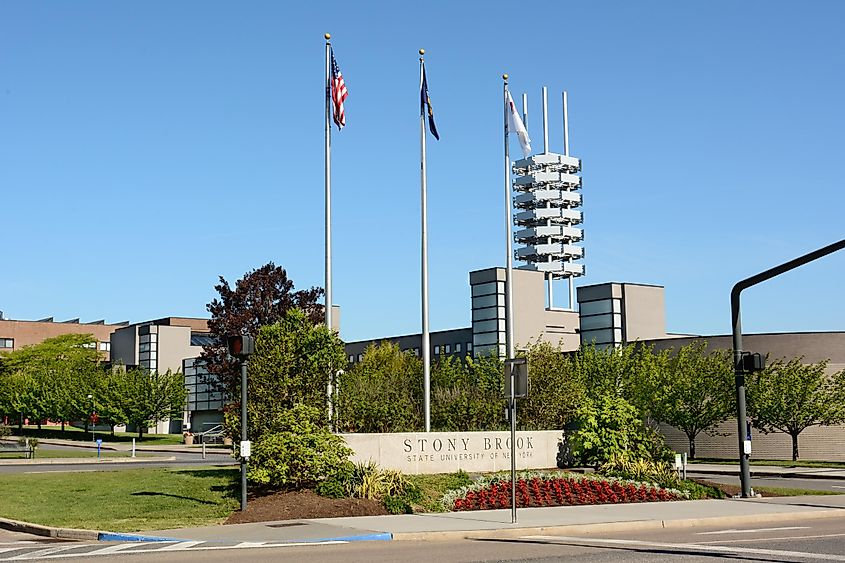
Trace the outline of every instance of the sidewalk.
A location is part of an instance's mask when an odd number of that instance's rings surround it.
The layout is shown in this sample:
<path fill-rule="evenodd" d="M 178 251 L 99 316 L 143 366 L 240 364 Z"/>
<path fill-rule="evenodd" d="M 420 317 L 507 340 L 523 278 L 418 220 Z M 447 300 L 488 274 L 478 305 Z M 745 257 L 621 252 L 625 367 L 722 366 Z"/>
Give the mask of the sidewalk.
<path fill-rule="evenodd" d="M 188 446 L 183 444 L 173 445 L 146 445 L 142 442 L 137 442 L 135 451 L 175 453 L 201 453 L 202 449 L 202 445 L 194 445 Z M 84 441 L 49 438 L 38 438 L 39 445 L 53 445 L 66 446 L 89 449 L 97 449 L 97 444 L 92 441 Z M 120 451 L 131 451 L 132 447 L 132 442 L 108 442 L 109 435 L 105 433 L 102 437 L 103 441 L 101 445 L 101 450 Z M 213 445 L 207 445 L 206 448 L 207 453 L 220 453 L 230 454 L 232 450 L 231 446 Z M 17 437 L 11 437 L 1 441 L 13 442 L 17 442 Z"/>
<path fill-rule="evenodd" d="M 793 477 L 827 479 L 845 479 L 845 469 L 802 467 L 785 467 L 762 465 L 756 465 L 752 463 L 750 468 L 751 477 L 775 476 L 780 477 Z M 740 466 L 735 464 L 693 463 L 687 465 L 687 474 L 692 475 L 707 473 L 716 474 L 736 475 L 739 479 Z"/>
<path fill-rule="evenodd" d="M 609 505 L 575 506 L 518 509 L 518 524 L 511 524 L 511 511 L 507 510 L 318 519 L 231 525 L 154 531 L 143 535 L 176 540 L 196 541 L 287 542 L 387 539 L 400 540 L 451 540 L 494 536 L 498 538 L 540 534 L 578 534 L 609 531 L 739 525 L 743 523 L 786 522 L 802 519 L 845 517 L 845 495 L 840 496 L 774 497 L 763 499 L 731 499 Z"/>

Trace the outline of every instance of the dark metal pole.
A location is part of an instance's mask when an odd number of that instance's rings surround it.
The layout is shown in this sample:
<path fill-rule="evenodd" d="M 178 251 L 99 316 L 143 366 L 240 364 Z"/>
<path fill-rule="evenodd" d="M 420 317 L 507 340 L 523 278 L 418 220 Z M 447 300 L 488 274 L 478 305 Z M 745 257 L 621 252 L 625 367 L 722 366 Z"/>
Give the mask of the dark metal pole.
<path fill-rule="evenodd" d="M 744 444 L 746 429 L 746 411 L 745 380 L 744 371 L 742 367 L 742 341 L 740 307 L 740 295 L 743 290 L 837 251 L 845 248 L 845 238 L 837 242 L 750 277 L 739 282 L 734 286 L 731 292 L 731 305 L 735 378 L 737 405 L 737 419 L 740 471 L 742 497 L 747 498 L 751 494 L 749 461 L 748 455 L 744 453 Z"/>
<path fill-rule="evenodd" d="M 247 426 L 247 377 L 248 361 L 245 359 L 241 361 L 241 407 L 241 437 L 242 443 L 248 439 Z M 245 511 L 247 506 L 247 470 L 248 458 L 244 457 L 241 451 L 241 512 Z"/>

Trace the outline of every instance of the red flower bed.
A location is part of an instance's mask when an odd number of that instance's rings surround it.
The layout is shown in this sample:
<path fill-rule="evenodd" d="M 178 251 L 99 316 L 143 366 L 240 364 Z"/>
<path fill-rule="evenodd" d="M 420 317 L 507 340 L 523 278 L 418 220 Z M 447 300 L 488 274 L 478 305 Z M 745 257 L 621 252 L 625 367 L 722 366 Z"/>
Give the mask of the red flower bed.
<path fill-rule="evenodd" d="M 555 477 L 545 478 L 536 477 L 528 479 L 518 479 L 516 489 L 517 507 L 541 507 L 571 505 L 581 505 L 627 503 L 682 500 L 677 493 L 646 485 L 594 479 L 575 479 L 564 477 Z M 467 492 L 465 496 L 455 500 L 453 510 L 458 511 L 511 508 L 511 482 L 503 480 L 491 483 L 485 487 L 478 490 Z"/>

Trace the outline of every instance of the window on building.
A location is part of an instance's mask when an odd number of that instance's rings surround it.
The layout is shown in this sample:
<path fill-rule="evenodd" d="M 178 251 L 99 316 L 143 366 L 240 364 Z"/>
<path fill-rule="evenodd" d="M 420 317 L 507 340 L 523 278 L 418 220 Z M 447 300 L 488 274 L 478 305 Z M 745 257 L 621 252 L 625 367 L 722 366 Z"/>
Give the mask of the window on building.
<path fill-rule="evenodd" d="M 348 361 L 349 363 L 353 363 L 355 359 L 355 356 L 350 354 L 348 357 Z"/>
<path fill-rule="evenodd" d="M 91 349 L 96 349 L 97 345 L 97 344 L 93 342 L 89 342 L 82 345 L 84 348 Z"/>
<path fill-rule="evenodd" d="M 418 347 L 414 348 L 414 352 L 415 356 L 419 357 L 420 355 L 420 349 L 421 348 Z"/>
<path fill-rule="evenodd" d="M 462 344 L 460 343 L 456 343 L 455 346 L 455 351 L 456 353 L 460 353 L 462 350 Z"/>
<path fill-rule="evenodd" d="M 99 342 L 99 350 L 102 351 L 110 351 L 110 342 Z"/>
<path fill-rule="evenodd" d="M 439 355 L 440 353 L 440 347 L 439 345 L 435 345 L 434 348 L 434 353 L 435 355 Z"/>
<path fill-rule="evenodd" d="M 191 332 L 190 345 L 193 346 L 209 346 L 214 344 L 215 338 L 211 334 L 207 333 Z"/>
<path fill-rule="evenodd" d="M 357 357 L 357 361 L 360 362 L 363 360 L 363 354 L 359 354 Z"/>
<path fill-rule="evenodd" d="M 467 342 L 466 345 L 466 350 L 467 354 L 471 354 L 473 350 L 473 346 L 472 342 Z"/>
<path fill-rule="evenodd" d="M 12 349 L 14 346 L 14 339 L 8 338 L 0 338 L 0 349 Z"/>
<path fill-rule="evenodd" d="M 444 353 L 447 354 L 451 353 L 451 346 L 452 345 L 448 344 L 443 347 L 445 348 Z"/>

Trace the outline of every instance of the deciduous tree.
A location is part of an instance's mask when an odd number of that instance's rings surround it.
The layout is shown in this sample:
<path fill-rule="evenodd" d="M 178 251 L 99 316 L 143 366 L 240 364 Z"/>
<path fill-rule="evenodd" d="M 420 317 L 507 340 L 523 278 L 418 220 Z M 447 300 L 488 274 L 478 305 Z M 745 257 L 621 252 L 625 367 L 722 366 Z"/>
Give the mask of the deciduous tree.
<path fill-rule="evenodd" d="M 748 410 L 753 419 L 755 427 L 765 433 L 780 432 L 788 434 L 792 441 L 792 458 L 794 462 L 799 459 L 798 437 L 803 431 L 811 426 L 836 424 L 845 421 L 845 369 L 830 376 L 826 373 L 827 361 L 804 365 L 803 358 L 795 358 L 788 361 L 778 360 L 748 381 Z"/>
<path fill-rule="evenodd" d="M 230 358 L 226 349 L 225 337 L 234 334 L 258 334 L 260 327 L 280 322 L 290 309 L 300 309 L 314 324 L 323 320 L 323 306 L 317 303 L 324 290 L 315 287 L 305 290 L 295 291 L 293 282 L 288 277 L 285 269 L 270 263 L 245 274 L 243 278 L 237 281 L 234 288 L 221 276 L 215 288 L 219 296 L 206 306 L 210 314 L 209 329 L 216 338 L 214 343 L 204 347 L 202 358 L 210 374 L 216 376 L 222 388 L 234 398 L 240 377 L 237 362 Z"/>
<path fill-rule="evenodd" d="M 683 431 L 688 438 L 690 458 L 695 459 L 695 439 L 701 432 L 712 432 L 717 425 L 733 415 L 735 404 L 733 393 L 734 389 L 733 370 L 730 351 L 718 350 L 708 353 L 705 342 L 695 342 L 681 348 L 672 356 L 668 351 L 654 356 L 656 369 L 639 371 L 637 401 L 640 407 L 654 420 L 668 424 Z"/>

